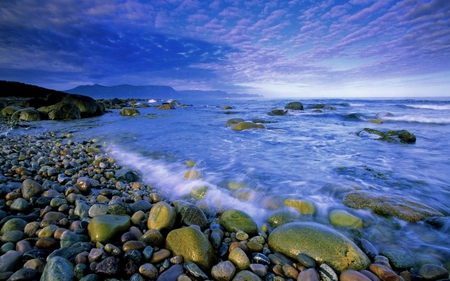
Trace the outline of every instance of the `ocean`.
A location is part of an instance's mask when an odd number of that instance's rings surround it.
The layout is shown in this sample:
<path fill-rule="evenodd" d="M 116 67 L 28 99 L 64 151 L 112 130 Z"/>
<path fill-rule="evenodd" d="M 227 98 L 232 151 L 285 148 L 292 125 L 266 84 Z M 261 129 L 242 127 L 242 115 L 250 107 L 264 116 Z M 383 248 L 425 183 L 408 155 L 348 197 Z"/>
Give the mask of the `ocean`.
<path fill-rule="evenodd" d="M 450 98 L 425 98 L 419 99 L 219 99 L 177 100 L 184 105 L 172 110 L 158 110 L 153 100 L 140 102 L 149 103 L 150 107 L 139 107 L 140 115 L 136 117 L 121 116 L 118 108 L 100 117 L 65 122 L 57 121 L 41 121 L 33 123 L 26 129 L 15 129 L 2 134 L 36 134 L 43 131 L 73 132 L 74 140 L 98 139 L 107 153 L 123 166 L 139 171 L 144 182 L 151 184 L 171 200 L 183 199 L 192 200 L 202 207 L 215 211 L 234 208 L 248 212 L 260 225 L 267 224 L 267 220 L 273 213 L 290 208 L 284 205 L 285 199 L 301 199 L 315 204 L 315 214 L 305 219 L 331 226 L 328 217 L 330 210 L 342 209 L 362 219 L 365 225 L 362 229 L 335 228 L 353 238 L 366 238 L 380 251 L 400 251 L 414 256 L 421 255 L 444 262 L 450 259 Z M 380 216 L 367 209 L 352 209 L 343 204 L 344 194 L 355 190 L 364 190 L 387 196 L 399 196 L 431 207 L 445 215 L 437 221 L 408 222 L 397 218 Z M 416 136 L 416 143 L 389 142 L 381 140 L 379 135 L 367 133 L 365 127 L 384 132 L 406 130 Z M 235 131 L 224 124 L 232 118 L 263 121 L 266 129 Z M 282 109 L 291 101 L 301 101 L 305 110 L 297 111 L 289 110 L 285 116 L 274 116 L 267 114 L 274 109 Z M 186 180 L 185 174 L 192 169 L 202 174 L 200 179 Z M 206 191 L 200 198 L 191 195 L 200 189 Z M 196 164 L 192 167 L 186 166 L 187 160 Z M 317 110 L 320 104 L 327 106 Z M 221 109 L 229 105 L 233 109 Z M 381 124 L 373 122 L 381 119 Z"/>

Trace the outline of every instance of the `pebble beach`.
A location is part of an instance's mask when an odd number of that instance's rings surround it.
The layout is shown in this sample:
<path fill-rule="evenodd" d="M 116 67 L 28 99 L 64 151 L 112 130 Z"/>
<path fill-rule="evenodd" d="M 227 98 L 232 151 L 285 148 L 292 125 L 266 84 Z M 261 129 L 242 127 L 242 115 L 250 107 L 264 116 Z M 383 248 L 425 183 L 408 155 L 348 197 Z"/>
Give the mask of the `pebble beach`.
<path fill-rule="evenodd" d="M 120 165 L 104 148 L 104 144 L 95 139 L 76 141 L 71 139 L 77 132 L 55 132 L 36 135 L 14 136 L 2 134 L 0 140 L 0 280 L 134 280 L 208 280 L 229 281 L 233 280 L 370 281 L 444 280 L 449 278 L 448 264 L 411 264 L 402 256 L 387 256 L 380 254 L 370 241 L 363 238 L 356 240 L 326 226 L 309 221 L 281 223 L 276 228 L 258 224 L 242 209 L 209 210 L 189 199 L 171 201 L 165 198 L 159 187 L 146 184 L 138 172 Z M 12 126 L 7 119 L 2 119 L 2 129 Z"/>

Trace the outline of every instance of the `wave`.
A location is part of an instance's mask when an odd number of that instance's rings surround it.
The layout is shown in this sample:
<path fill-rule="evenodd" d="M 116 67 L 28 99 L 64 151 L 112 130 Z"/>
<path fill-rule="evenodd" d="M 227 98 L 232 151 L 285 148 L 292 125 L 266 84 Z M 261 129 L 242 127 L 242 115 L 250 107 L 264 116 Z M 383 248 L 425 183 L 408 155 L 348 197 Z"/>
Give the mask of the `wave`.
<path fill-rule="evenodd" d="M 423 109 L 440 110 L 450 110 L 450 105 L 442 105 L 424 104 L 415 104 L 413 105 L 406 105 L 406 107 L 414 108 L 419 109 Z"/>
<path fill-rule="evenodd" d="M 365 104 L 361 103 L 350 103 L 349 105 L 352 107 L 362 107 L 367 106 Z"/>
<path fill-rule="evenodd" d="M 383 117 L 383 120 L 390 121 L 399 121 L 406 122 L 419 123 L 440 124 L 450 124 L 450 117 L 429 117 L 417 116 L 405 115 L 403 116 L 395 116 Z"/>

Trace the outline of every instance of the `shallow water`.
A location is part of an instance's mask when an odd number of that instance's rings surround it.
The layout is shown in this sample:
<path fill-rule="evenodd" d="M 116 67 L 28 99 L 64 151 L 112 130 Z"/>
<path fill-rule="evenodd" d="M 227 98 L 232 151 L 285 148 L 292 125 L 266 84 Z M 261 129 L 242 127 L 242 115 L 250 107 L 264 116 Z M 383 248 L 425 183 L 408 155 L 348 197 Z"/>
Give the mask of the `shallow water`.
<path fill-rule="evenodd" d="M 97 138 L 104 142 L 106 150 L 121 164 L 139 170 L 144 180 L 159 189 L 170 199 L 191 198 L 190 190 L 205 186 L 209 188 L 206 196 L 197 203 L 212 209 L 239 208 L 253 216 L 261 226 L 275 209 L 282 209 L 284 200 L 288 198 L 303 199 L 314 203 L 317 211 L 311 219 L 328 225 L 328 211 L 335 208 L 345 209 L 363 219 L 365 227 L 360 230 L 338 229 L 353 237 L 364 237 L 370 241 L 381 251 L 399 249 L 404 252 L 411 252 L 414 257 L 425 256 L 435 258 L 442 262 L 450 260 L 450 236 L 448 223 L 438 230 L 423 222 L 409 223 L 398 219 L 378 217 L 367 210 L 352 210 L 342 204 L 342 197 L 346 192 L 356 189 L 375 191 L 388 195 L 396 194 L 429 205 L 445 215 L 444 221 L 448 221 L 450 196 L 450 99 L 372 100 L 300 100 L 305 106 L 305 111 L 291 111 L 285 116 L 268 116 L 268 112 L 275 108 L 283 108 L 290 100 L 220 100 L 179 101 L 192 105 L 164 112 L 153 107 L 139 109 L 142 115 L 135 117 L 122 117 L 117 110 L 99 117 L 67 122 L 42 121 L 32 124 L 28 130 L 11 130 L 8 134 L 35 133 L 45 130 L 75 131 L 75 139 L 88 139 Z M 415 144 L 390 143 L 375 139 L 376 135 L 356 134 L 364 128 L 370 128 L 382 131 L 393 130 L 408 130 L 418 138 Z M 237 132 L 223 125 L 231 118 L 241 118 L 245 120 L 262 119 L 272 123 L 265 123 L 267 130 L 252 130 Z M 188 159 L 196 162 L 194 169 L 201 172 L 202 179 L 187 181 L 184 176 L 190 168 L 184 164 Z M 324 110 L 319 114 L 307 106 L 320 103 L 332 106 L 337 110 Z M 381 112 L 382 125 L 368 122 Z M 230 184 L 244 187 L 237 190 L 228 188 Z M 231 105 L 233 110 L 221 110 L 224 105 Z"/>

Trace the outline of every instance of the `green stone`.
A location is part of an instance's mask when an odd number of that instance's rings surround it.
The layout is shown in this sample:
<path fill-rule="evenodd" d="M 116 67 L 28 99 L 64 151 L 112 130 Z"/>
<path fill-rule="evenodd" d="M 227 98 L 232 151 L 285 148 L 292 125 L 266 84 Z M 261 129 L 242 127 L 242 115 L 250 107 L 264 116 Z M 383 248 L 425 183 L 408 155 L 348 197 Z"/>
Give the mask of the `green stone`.
<path fill-rule="evenodd" d="M 25 220 L 18 218 L 11 218 L 13 219 L 9 219 L 3 226 L 0 231 L 0 235 L 9 231 L 15 230 L 19 230 L 23 231 L 27 223 Z"/>
<path fill-rule="evenodd" d="M 232 232 L 236 232 L 240 230 L 246 233 L 251 236 L 254 236 L 258 234 L 258 227 L 255 221 L 246 213 L 242 211 L 238 210 L 226 210 L 222 215 L 220 219 L 220 224 L 228 231 Z"/>
<path fill-rule="evenodd" d="M 160 201 L 154 205 L 150 211 L 147 223 L 148 229 L 155 229 L 159 231 L 166 230 L 171 230 L 176 220 L 176 214 L 175 209 L 166 202 Z"/>
<path fill-rule="evenodd" d="M 340 227 L 348 227 L 359 228 L 363 228 L 363 221 L 359 218 L 355 216 L 344 210 L 334 209 L 336 210 L 332 210 L 329 214 L 329 218 L 332 225 Z"/>
<path fill-rule="evenodd" d="M 250 122 L 242 122 L 237 124 L 232 127 L 232 130 L 237 131 L 241 131 L 251 129 L 266 129 L 266 127 L 262 124 Z"/>
<path fill-rule="evenodd" d="M 214 264 L 215 266 L 217 259 L 214 250 L 210 242 L 200 230 L 192 227 L 186 227 L 173 230 L 167 234 L 165 248 L 171 251 L 173 256 L 182 255 L 185 262 L 191 261 L 198 265 L 202 270 L 209 271 Z"/>
<path fill-rule="evenodd" d="M 42 276 L 40 280 L 55 281 L 72 281 L 76 280 L 74 273 L 74 267 L 71 262 L 64 258 L 59 256 L 55 256 L 57 257 L 50 258 L 47 263 L 43 271 Z"/>
<path fill-rule="evenodd" d="M 120 235 L 127 231 L 131 225 L 129 216 L 115 215 L 103 215 L 94 217 L 89 223 L 88 226 L 88 233 L 91 241 L 96 242 L 106 243 L 110 241 L 114 236 Z"/>
<path fill-rule="evenodd" d="M 325 263 L 338 272 L 341 272 L 346 269 L 360 270 L 368 267 L 370 263 L 369 258 L 349 239 L 342 234 L 328 227 L 317 223 L 307 222 L 293 222 L 278 227 L 271 232 L 268 239 L 269 248 L 274 252 L 279 252 L 293 259 L 297 259 L 299 254 L 306 254 L 320 264 Z"/>
<path fill-rule="evenodd" d="M 261 281 L 262 279 L 252 272 L 248 270 L 243 270 L 239 272 L 238 272 L 234 278 L 233 277 L 232 281 Z"/>

